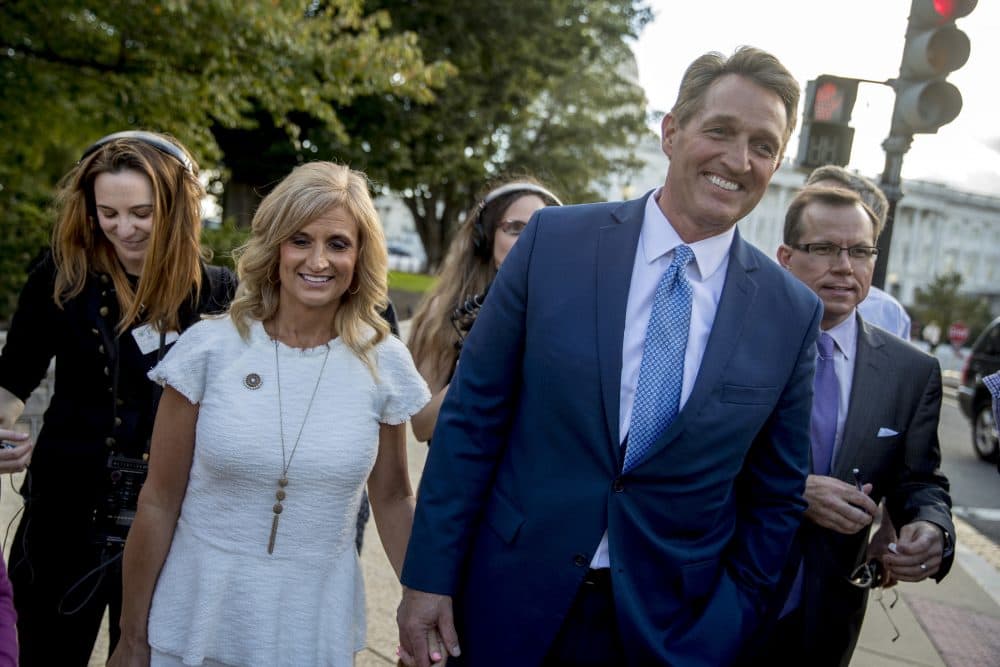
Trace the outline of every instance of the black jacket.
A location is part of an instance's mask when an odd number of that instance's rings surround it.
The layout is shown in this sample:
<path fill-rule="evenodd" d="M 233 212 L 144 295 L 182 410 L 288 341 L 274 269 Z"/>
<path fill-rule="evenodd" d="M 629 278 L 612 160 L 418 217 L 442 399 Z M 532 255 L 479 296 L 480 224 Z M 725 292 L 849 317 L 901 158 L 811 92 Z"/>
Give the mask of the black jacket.
<path fill-rule="evenodd" d="M 21 294 L 0 359 L 0 385 L 24 401 L 42 381 L 53 358 L 55 362 L 54 388 L 22 492 L 34 501 L 60 500 L 73 493 L 76 501 L 88 505 L 99 491 L 108 455 L 112 450 L 139 457 L 151 434 L 159 390 L 145 375 L 156 363 L 160 349 L 143 354 L 133 336 L 134 326 L 120 335 L 116 334 L 119 312 L 113 281 L 108 275 L 90 274 L 82 292 L 59 308 L 52 298 L 56 270 L 51 256 L 46 256 L 32 271 Z M 183 329 L 198 321 L 202 314 L 224 312 L 237 287 L 235 276 L 226 268 L 203 265 L 203 288 L 181 308 L 180 318 Z"/>

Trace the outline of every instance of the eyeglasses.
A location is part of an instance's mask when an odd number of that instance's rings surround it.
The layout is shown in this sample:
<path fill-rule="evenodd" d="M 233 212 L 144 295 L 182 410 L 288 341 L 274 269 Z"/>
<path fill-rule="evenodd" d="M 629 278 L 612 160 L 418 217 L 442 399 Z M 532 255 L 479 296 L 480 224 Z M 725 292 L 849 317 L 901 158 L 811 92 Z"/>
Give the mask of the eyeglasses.
<path fill-rule="evenodd" d="M 881 587 L 884 576 L 884 570 L 881 561 L 872 559 L 860 565 L 853 571 L 848 579 L 851 584 L 857 587 L 873 589 Z"/>
<path fill-rule="evenodd" d="M 866 261 L 878 256 L 878 248 L 873 246 L 864 246 L 860 245 L 848 247 L 842 247 L 832 243 L 825 243 L 816 243 L 796 244 L 792 245 L 793 248 L 799 250 L 807 252 L 810 256 L 830 259 L 835 260 L 839 259 L 841 252 L 846 251 L 850 259 L 860 261 Z"/>
<path fill-rule="evenodd" d="M 895 642 L 901 636 L 898 628 L 888 611 L 894 608 L 900 598 L 896 588 L 891 589 L 893 596 L 892 601 L 887 605 L 884 598 L 884 591 L 881 587 L 884 579 L 884 570 L 881 561 L 872 559 L 857 567 L 848 578 L 849 583 L 856 587 L 873 590 L 873 597 L 882 609 L 894 633 L 891 641 Z"/>
<path fill-rule="evenodd" d="M 502 232 L 510 236 L 518 236 L 524 229 L 528 223 L 521 220 L 512 219 L 501 221 L 498 226 Z"/>

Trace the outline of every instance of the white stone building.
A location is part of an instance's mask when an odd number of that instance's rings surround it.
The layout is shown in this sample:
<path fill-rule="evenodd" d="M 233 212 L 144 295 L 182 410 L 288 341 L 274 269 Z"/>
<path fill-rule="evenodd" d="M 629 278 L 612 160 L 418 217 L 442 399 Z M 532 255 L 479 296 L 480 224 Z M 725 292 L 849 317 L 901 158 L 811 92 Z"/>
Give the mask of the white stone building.
<path fill-rule="evenodd" d="M 897 205 L 885 288 L 907 306 L 913 305 L 915 288 L 926 286 L 940 275 L 957 271 L 963 278 L 962 292 L 990 297 L 993 313 L 1000 313 L 1000 198 L 960 191 L 940 184 L 917 181 L 903 181 L 904 196 Z M 772 256 L 781 241 L 785 209 L 804 182 L 807 173 L 784 164 L 775 175 L 760 205 L 738 225 L 744 237 Z M 877 182 L 878 176 L 865 175 Z"/>

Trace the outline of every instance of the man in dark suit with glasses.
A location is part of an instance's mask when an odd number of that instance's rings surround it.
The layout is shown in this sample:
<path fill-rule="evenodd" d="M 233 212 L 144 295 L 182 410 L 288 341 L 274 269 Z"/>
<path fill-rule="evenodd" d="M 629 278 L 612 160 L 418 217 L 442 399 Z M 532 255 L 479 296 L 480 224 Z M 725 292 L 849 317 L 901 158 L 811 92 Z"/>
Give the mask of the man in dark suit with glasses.
<path fill-rule="evenodd" d="M 942 391 L 939 362 L 891 334 L 864 321 L 856 309 L 870 289 L 882 220 L 851 190 L 811 186 L 799 193 L 790 205 L 785 221 L 784 242 L 777 251 L 777 261 L 816 293 L 824 303 L 818 352 L 810 435 L 812 458 L 804 496 L 809 505 L 797 540 L 802 552 L 792 557 L 785 571 L 790 588 L 765 655 L 781 664 L 847 665 L 857 642 L 869 590 L 891 581 L 919 581 L 931 576 L 940 582 L 953 562 L 954 531 L 948 481 L 940 471 L 940 449 L 937 434 Z M 869 546 L 868 539 L 877 505 L 884 497 L 897 534 L 894 541 Z"/>

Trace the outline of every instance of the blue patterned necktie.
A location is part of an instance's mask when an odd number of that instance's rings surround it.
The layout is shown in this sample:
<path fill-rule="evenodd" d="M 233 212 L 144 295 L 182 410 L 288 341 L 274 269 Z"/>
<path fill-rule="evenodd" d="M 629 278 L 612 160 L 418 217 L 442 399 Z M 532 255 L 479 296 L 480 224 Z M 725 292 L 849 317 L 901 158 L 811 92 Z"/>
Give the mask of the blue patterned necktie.
<path fill-rule="evenodd" d="M 644 342 L 623 467 L 624 472 L 631 470 L 645 457 L 653 443 L 667 428 L 677 415 L 681 391 L 692 304 L 692 289 L 686 275 L 686 267 L 694 257 L 692 250 L 687 245 L 679 245 L 674 250 L 674 256 L 661 278 L 656 290 Z"/>
<path fill-rule="evenodd" d="M 811 414 L 811 440 L 813 460 L 813 473 L 819 475 L 828 475 L 831 465 L 836 433 L 840 393 L 839 385 L 834 366 L 834 341 L 830 335 L 824 332 L 820 336 L 817 342 L 819 353 L 814 380 L 814 395 Z"/>

